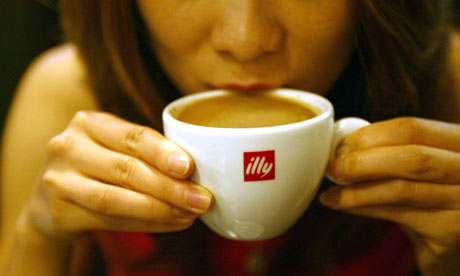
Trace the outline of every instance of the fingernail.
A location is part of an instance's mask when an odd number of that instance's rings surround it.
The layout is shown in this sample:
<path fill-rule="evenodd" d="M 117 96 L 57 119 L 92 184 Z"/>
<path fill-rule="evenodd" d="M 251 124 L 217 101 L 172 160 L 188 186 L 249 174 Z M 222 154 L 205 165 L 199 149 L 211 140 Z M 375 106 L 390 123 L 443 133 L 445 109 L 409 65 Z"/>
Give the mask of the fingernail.
<path fill-rule="evenodd" d="M 189 189 L 186 196 L 189 206 L 195 209 L 206 211 L 209 207 L 211 203 L 211 197 L 207 191 L 203 191 L 197 188 L 193 188 Z"/>
<path fill-rule="evenodd" d="M 340 193 L 341 189 L 340 187 L 334 187 L 323 193 L 319 196 L 319 200 L 322 205 L 332 208 L 338 205 L 340 197 Z"/>
<path fill-rule="evenodd" d="M 172 211 L 173 215 L 178 218 L 191 219 L 195 218 L 197 215 L 188 211 L 178 208 L 173 208 Z"/>
<path fill-rule="evenodd" d="M 182 176 L 186 175 L 189 171 L 190 167 L 190 163 L 187 157 L 182 154 L 180 154 L 174 153 L 169 156 L 168 162 L 168 166 L 170 171 L 181 176 Z"/>

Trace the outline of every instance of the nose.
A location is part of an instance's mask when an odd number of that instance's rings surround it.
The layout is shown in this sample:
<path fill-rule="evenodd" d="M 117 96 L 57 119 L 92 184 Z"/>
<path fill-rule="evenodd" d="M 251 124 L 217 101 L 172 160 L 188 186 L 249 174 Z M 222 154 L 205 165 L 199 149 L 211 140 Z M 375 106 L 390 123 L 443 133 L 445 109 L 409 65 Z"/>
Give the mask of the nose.
<path fill-rule="evenodd" d="M 224 8 L 221 16 L 213 28 L 211 35 L 211 41 L 213 46 L 216 51 L 223 55 L 228 55 L 240 62 L 245 63 L 253 61 L 266 54 L 277 52 L 283 47 L 284 41 L 284 31 L 280 23 L 274 18 L 269 16 L 257 5 L 257 1 L 247 0 L 238 1 L 236 0 Z"/>

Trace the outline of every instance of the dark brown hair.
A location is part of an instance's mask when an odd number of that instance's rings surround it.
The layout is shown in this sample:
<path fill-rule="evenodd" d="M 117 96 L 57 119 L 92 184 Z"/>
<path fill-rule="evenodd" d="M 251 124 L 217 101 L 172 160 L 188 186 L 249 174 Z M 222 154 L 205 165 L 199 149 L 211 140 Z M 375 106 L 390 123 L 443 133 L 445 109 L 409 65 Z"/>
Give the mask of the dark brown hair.
<path fill-rule="evenodd" d="M 431 90 L 436 89 L 439 75 L 443 70 L 445 52 L 447 45 L 449 4 L 449 0 L 408 0 L 404 1 L 376 0 L 352 0 L 358 19 L 356 30 L 356 58 L 349 64 L 353 72 L 345 84 L 339 81 L 336 89 L 347 90 L 353 89 L 352 94 L 360 97 L 353 108 L 372 120 L 404 115 L 417 114 L 423 111 L 421 104 L 426 93 Z M 152 126 L 160 127 L 159 116 L 165 103 L 180 95 L 164 74 L 150 50 L 145 29 L 139 17 L 134 1 L 124 0 L 114 1 L 102 0 L 98 1 L 86 0 L 61 0 L 61 6 L 63 26 L 68 39 L 77 45 L 82 56 L 88 67 L 90 83 L 94 86 L 102 108 L 126 116 L 145 117 Z M 359 66 L 352 67 L 354 62 L 358 62 Z"/>
<path fill-rule="evenodd" d="M 356 30 L 356 51 L 349 65 L 328 96 L 335 106 L 338 116 L 355 115 L 377 120 L 406 115 L 429 115 L 429 110 L 424 109 L 426 99 L 439 88 L 439 77 L 446 72 L 445 60 L 449 36 L 449 0 L 351 0 L 357 17 Z M 161 69 L 150 49 L 145 28 L 133 1 L 125 0 L 61 0 L 61 6 L 63 27 L 69 40 L 75 44 L 87 66 L 89 81 L 95 89 L 101 108 L 133 121 L 148 124 L 161 130 L 160 114 L 164 105 L 180 94 Z M 291 264 L 295 256 L 308 256 L 317 276 L 328 270 L 327 263 L 331 262 L 337 264 L 345 260 L 333 256 L 353 256 L 347 248 L 337 248 L 337 244 L 342 244 L 358 233 L 368 238 L 354 245 L 356 254 L 381 235 L 387 225 L 378 221 L 354 217 L 327 210 L 315 202 L 292 232 L 292 239 L 287 242 L 297 248 L 295 252 L 290 252 L 292 246 L 286 247 L 282 254 L 290 259 L 279 258 L 273 271 L 282 271 L 286 268 L 295 269 L 299 264 Z M 196 243 L 199 239 L 189 239 L 191 232 L 204 231 L 199 224 L 182 233 L 163 234 L 162 241 L 168 245 L 187 244 L 189 248 L 201 248 Z M 311 233 L 306 235 L 305 224 Z M 199 263 L 194 259 L 188 263 Z M 181 257 L 186 253 L 179 251 Z M 310 227 L 319 224 L 318 228 Z M 194 237 L 203 236 L 198 233 Z M 303 238 L 308 236 L 317 238 Z"/>
<path fill-rule="evenodd" d="M 427 112 L 423 108 L 425 95 L 431 91 L 435 91 L 438 87 L 440 74 L 445 73 L 445 59 L 449 33 L 449 1 L 437 0 L 407 1 L 365 1 L 355 0 L 355 5 L 359 19 L 356 35 L 358 52 L 366 85 L 365 89 L 368 95 L 370 106 L 374 111 L 372 115 L 378 118 L 406 115 L 419 115 Z"/>

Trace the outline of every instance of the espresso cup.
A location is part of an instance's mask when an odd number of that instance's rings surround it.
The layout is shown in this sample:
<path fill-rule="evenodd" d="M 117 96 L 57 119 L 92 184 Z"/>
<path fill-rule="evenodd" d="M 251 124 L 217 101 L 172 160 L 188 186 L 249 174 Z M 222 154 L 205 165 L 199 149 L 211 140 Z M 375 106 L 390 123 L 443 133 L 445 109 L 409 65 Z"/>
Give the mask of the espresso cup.
<path fill-rule="evenodd" d="M 164 134 L 169 139 L 175 142 L 191 155 L 195 163 L 195 170 L 191 177 L 193 181 L 202 185 L 211 191 L 215 200 L 211 211 L 199 217 L 208 227 L 221 236 L 235 240 L 262 240 L 275 237 L 287 231 L 300 217 L 306 210 L 316 194 L 325 172 L 327 164 L 341 140 L 354 131 L 370 123 L 358 118 L 346 118 L 334 123 L 334 113 L 332 104 L 324 97 L 308 92 L 290 89 L 275 89 L 262 92 L 263 94 L 290 100 L 314 112 L 314 117 L 296 122 L 279 125 L 259 127 L 213 127 L 187 123 L 178 119 L 183 111 L 196 103 L 239 92 L 226 90 L 217 90 L 189 95 L 170 103 L 163 111 Z M 264 120 L 262 111 L 260 120 Z"/>

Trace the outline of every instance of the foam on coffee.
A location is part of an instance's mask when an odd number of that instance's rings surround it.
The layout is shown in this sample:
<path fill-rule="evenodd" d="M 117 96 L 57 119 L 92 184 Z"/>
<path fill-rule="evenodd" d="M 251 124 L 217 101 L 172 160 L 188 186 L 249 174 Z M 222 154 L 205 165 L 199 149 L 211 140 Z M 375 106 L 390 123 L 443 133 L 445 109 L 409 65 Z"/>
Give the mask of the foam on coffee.
<path fill-rule="evenodd" d="M 178 114 L 177 119 L 190 124 L 212 127 L 229 128 L 250 128 L 274 126 L 294 123 L 310 119 L 318 115 L 314 108 L 303 102 L 279 95 L 256 93 L 239 93 L 235 92 L 214 97 L 201 99 L 195 101 L 185 106 Z"/>

